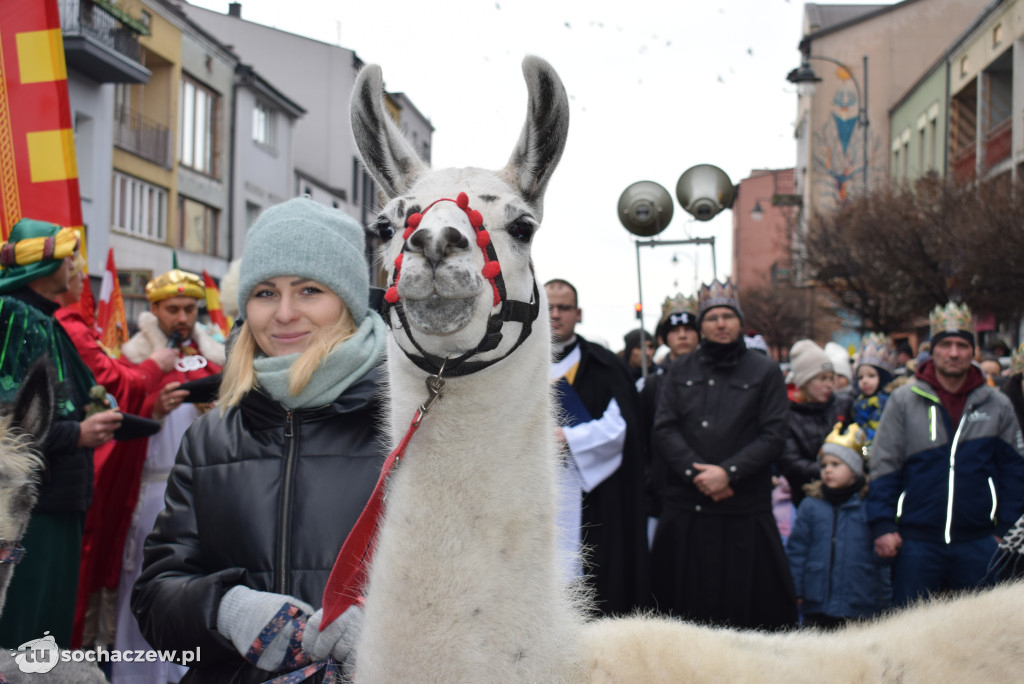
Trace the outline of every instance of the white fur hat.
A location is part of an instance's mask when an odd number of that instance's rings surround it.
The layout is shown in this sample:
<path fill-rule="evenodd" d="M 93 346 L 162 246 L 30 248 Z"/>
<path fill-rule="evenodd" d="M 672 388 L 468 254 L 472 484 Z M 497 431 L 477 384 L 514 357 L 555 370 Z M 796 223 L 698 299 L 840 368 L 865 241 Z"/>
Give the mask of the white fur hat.
<path fill-rule="evenodd" d="M 832 361 L 835 374 L 843 376 L 852 381 L 851 361 L 849 353 L 839 344 L 833 341 L 829 341 L 823 349 Z"/>
<path fill-rule="evenodd" d="M 795 342 L 790 351 L 791 374 L 793 384 L 799 388 L 821 373 L 834 371 L 833 363 L 823 349 L 811 340 L 805 339 Z"/>

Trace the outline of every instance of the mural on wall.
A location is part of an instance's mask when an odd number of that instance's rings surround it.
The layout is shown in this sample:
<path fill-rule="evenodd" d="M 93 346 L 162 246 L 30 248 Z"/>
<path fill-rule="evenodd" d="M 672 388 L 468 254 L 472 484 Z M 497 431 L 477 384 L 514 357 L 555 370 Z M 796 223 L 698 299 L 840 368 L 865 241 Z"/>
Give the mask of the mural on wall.
<path fill-rule="evenodd" d="M 830 115 L 821 130 L 814 132 L 813 147 L 813 160 L 819 199 L 841 205 L 845 203 L 854 185 L 864 185 L 864 169 L 871 151 L 865 149 L 863 135 L 854 135 L 859 129 L 859 110 L 858 89 L 846 68 L 838 67 L 836 73 L 839 83 L 832 97 Z"/>

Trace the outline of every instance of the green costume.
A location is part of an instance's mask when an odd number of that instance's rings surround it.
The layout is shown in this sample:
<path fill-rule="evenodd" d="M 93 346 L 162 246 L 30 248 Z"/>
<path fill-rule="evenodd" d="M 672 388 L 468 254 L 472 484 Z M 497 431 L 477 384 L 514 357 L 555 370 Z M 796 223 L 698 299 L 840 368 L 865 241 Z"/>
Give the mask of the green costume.
<path fill-rule="evenodd" d="M 84 419 L 89 390 L 95 383 L 93 376 L 76 351 L 74 345 L 53 315 L 60 306 L 28 287 L 31 282 L 55 273 L 69 254 L 67 229 L 48 223 L 24 219 L 15 225 L 0 254 L 0 371 L 0 401 L 11 401 L 29 366 L 39 358 L 48 357 L 56 369 L 59 382 L 55 421 L 47 438 L 40 448 L 45 463 L 37 502 L 21 544 L 27 551 L 11 582 L 0 624 L 0 645 L 10 648 L 43 636 L 48 630 L 60 646 L 70 647 L 80 557 L 82 525 L 92 495 L 92 450 L 79 447 L 80 421 Z"/>

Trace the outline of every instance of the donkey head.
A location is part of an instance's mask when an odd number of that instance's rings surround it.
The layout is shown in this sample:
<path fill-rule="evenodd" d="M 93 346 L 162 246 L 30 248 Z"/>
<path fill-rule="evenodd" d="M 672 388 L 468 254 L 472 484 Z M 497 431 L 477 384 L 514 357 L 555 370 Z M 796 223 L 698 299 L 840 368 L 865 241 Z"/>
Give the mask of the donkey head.
<path fill-rule="evenodd" d="M 356 80 L 351 108 L 354 137 L 365 164 L 388 199 L 371 228 L 384 242 L 381 257 L 389 278 L 388 320 L 402 349 L 409 357 L 447 359 L 472 353 L 475 363 L 504 357 L 523 339 L 540 301 L 529 254 L 533 237 L 541 222 L 544 191 L 564 148 L 568 127 L 568 99 L 560 80 L 550 65 L 537 57 L 527 57 L 522 64 L 529 95 L 527 118 L 517 145 L 504 168 L 495 172 L 473 167 L 432 171 L 417 156 L 384 109 L 382 73 L 377 65 L 366 66 Z"/>

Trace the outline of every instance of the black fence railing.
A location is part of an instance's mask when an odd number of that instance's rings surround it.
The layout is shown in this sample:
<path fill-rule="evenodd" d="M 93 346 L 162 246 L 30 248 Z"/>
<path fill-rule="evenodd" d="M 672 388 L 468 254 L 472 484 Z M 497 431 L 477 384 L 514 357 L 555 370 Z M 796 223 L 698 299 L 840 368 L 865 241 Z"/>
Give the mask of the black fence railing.
<path fill-rule="evenodd" d="M 82 35 L 90 37 L 113 50 L 136 62 L 140 60 L 140 47 L 137 33 L 133 30 L 126 28 L 113 16 L 90 0 L 58 0 L 62 31 L 66 35 Z"/>
<path fill-rule="evenodd" d="M 115 145 L 166 168 L 171 168 L 171 134 L 168 127 L 158 123 L 125 106 L 115 106 L 114 137 Z"/>

